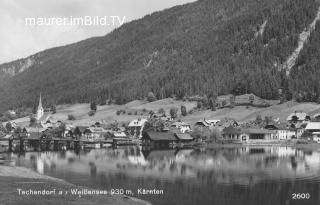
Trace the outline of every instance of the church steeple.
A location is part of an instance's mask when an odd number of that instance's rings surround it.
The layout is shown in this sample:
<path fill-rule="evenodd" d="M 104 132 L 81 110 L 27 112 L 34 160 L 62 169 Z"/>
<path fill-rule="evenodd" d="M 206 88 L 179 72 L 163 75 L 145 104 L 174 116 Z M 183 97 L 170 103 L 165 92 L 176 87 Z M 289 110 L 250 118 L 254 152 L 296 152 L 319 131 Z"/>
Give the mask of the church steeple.
<path fill-rule="evenodd" d="M 40 94 L 38 107 L 38 111 L 40 109 L 43 109 L 42 104 L 41 92 Z"/>
<path fill-rule="evenodd" d="M 42 104 L 42 99 L 41 94 L 40 92 L 39 103 L 36 115 L 36 119 L 39 120 L 40 120 L 40 119 L 44 114 L 44 110 Z"/>

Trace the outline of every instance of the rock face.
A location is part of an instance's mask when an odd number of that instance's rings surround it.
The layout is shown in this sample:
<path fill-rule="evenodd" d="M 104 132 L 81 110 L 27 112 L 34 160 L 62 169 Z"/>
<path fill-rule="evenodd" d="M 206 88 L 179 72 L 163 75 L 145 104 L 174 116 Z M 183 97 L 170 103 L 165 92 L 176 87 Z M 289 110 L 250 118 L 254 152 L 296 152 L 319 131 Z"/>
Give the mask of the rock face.
<path fill-rule="evenodd" d="M 287 60 L 283 66 L 283 70 L 284 68 L 286 71 L 287 76 L 289 76 L 291 70 L 295 65 L 300 53 L 304 47 L 305 44 L 308 40 L 313 31 L 315 30 L 316 24 L 319 21 L 320 17 L 320 6 L 319 8 L 316 16 L 312 22 L 304 31 L 300 33 L 298 41 L 298 45 L 296 49 L 293 52 L 287 59 Z"/>
<path fill-rule="evenodd" d="M 19 73 L 23 72 L 29 68 L 36 64 L 41 64 L 41 62 L 38 62 L 36 61 L 34 56 L 30 56 L 30 57 L 24 59 L 20 59 L 13 62 L 0 65 L 0 76 L 2 71 L 3 74 L 5 74 L 10 76 L 14 76 Z"/>

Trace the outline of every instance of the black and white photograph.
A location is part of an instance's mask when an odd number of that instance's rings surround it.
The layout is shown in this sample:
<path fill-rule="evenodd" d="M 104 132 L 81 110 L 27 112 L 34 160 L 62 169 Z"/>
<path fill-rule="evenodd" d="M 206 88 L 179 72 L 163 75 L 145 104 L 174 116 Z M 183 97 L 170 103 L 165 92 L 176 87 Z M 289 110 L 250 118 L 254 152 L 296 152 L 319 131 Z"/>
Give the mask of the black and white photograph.
<path fill-rule="evenodd" d="M 45 0 L 0 0 L 0 205 L 320 205 L 320 0 Z"/>

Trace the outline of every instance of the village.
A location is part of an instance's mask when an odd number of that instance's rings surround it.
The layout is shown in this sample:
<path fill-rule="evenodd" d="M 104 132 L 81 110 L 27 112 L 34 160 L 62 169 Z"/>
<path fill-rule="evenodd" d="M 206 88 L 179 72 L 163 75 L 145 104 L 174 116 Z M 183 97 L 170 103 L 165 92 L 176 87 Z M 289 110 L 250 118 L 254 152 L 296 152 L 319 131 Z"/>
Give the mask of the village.
<path fill-rule="evenodd" d="M 286 121 L 281 121 L 275 116 L 271 116 L 263 118 L 258 115 L 255 120 L 249 121 L 237 121 L 233 119 L 226 118 L 222 119 L 199 119 L 191 124 L 174 117 L 178 109 L 172 109 L 168 117 L 162 108 L 156 113 L 151 111 L 148 117 L 143 116 L 139 116 L 128 123 L 121 123 L 117 122 L 109 123 L 98 121 L 90 125 L 74 125 L 54 118 L 50 113 L 51 111 L 43 108 L 41 96 L 40 96 L 36 114 L 30 120 L 29 126 L 21 127 L 14 121 L 2 123 L 7 132 L 0 139 L 1 147 L 1 151 L 23 151 L 46 150 L 60 150 L 86 148 L 102 148 L 114 146 L 129 145 L 142 145 L 150 149 L 184 148 L 205 147 L 213 145 L 216 146 L 229 144 L 234 145 L 290 145 L 299 143 L 304 144 L 320 143 L 320 113 L 310 117 L 307 113 L 300 111 L 296 111 L 287 116 Z M 184 106 L 181 107 L 182 112 L 186 112 Z"/>

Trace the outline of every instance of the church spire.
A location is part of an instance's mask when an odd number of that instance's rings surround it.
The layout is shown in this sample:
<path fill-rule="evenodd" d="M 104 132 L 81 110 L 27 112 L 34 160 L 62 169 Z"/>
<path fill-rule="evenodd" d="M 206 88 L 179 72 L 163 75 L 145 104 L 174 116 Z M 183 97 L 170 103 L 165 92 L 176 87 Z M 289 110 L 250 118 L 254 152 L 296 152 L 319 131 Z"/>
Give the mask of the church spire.
<path fill-rule="evenodd" d="M 39 101 L 38 110 L 41 109 L 43 109 L 42 105 L 42 101 L 41 92 L 40 94 Z"/>
<path fill-rule="evenodd" d="M 42 106 L 42 99 L 41 94 L 40 92 L 39 103 L 36 115 L 36 119 L 38 120 L 42 119 L 41 118 L 44 114 L 44 110 Z"/>

